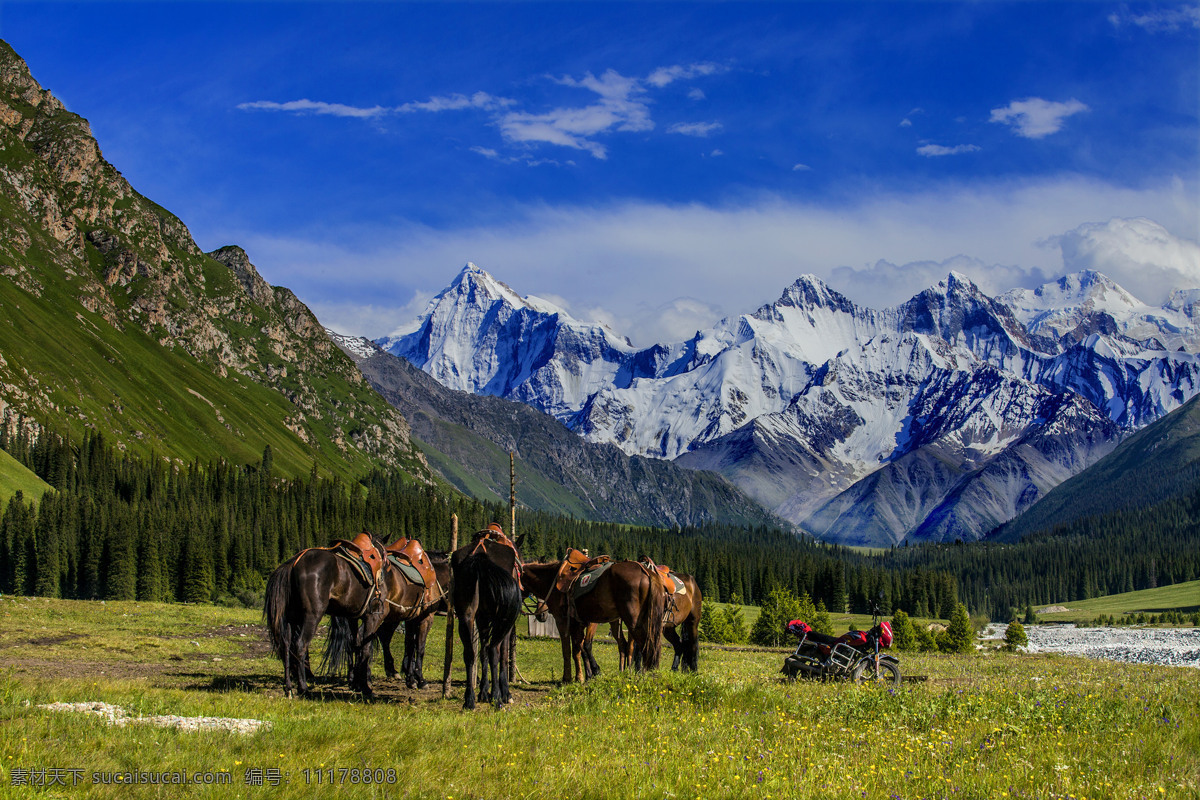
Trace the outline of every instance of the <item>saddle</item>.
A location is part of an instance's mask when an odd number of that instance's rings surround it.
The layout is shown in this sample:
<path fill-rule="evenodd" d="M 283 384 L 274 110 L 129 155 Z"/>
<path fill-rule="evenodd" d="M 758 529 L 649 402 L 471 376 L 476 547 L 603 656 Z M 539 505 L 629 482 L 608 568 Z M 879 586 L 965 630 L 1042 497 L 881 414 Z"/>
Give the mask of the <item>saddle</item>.
<path fill-rule="evenodd" d="M 374 544 L 369 533 L 364 532 L 359 534 L 352 540 L 339 539 L 332 542 L 328 548 L 346 560 L 358 569 L 361 578 L 369 585 L 379 586 L 382 579 L 383 555 Z"/>
<path fill-rule="evenodd" d="M 415 578 L 415 582 L 427 587 L 436 585 L 436 577 L 434 569 L 419 540 L 403 537 L 385 547 L 388 559 L 411 579 Z M 404 567 L 410 567 L 411 572 Z"/>
<path fill-rule="evenodd" d="M 509 548 L 513 551 L 515 558 L 513 577 L 523 592 L 523 587 L 521 581 L 521 571 L 523 564 L 520 554 L 515 544 L 504 532 L 498 523 L 493 522 L 488 524 L 486 528 L 475 533 L 472 542 L 471 554 L 475 554 L 478 548 L 488 542 L 493 542 Z"/>
<path fill-rule="evenodd" d="M 673 574 L 668 566 L 656 564 L 649 556 L 641 558 L 638 563 L 642 565 L 648 572 L 651 570 L 657 572 L 663 583 L 667 595 L 670 596 L 677 594 L 686 594 L 686 589 L 684 583 L 677 577 Z"/>
<path fill-rule="evenodd" d="M 570 589 L 573 583 L 584 573 L 598 566 L 612 561 L 611 556 L 605 555 L 591 557 L 578 550 L 568 547 L 566 555 L 561 564 L 555 580 L 555 588 L 565 595 Z"/>

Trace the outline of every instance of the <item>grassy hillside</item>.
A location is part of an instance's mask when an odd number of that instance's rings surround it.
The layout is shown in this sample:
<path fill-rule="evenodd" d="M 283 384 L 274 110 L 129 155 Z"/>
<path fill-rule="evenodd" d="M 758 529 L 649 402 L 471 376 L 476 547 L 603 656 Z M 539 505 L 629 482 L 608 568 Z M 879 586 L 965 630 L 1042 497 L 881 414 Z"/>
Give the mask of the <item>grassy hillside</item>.
<path fill-rule="evenodd" d="M 103 156 L 86 123 L 38 85 L 16 52 L 0 41 L 0 339 L 0 412 L 32 429 L 43 425 L 80 440 L 85 429 L 100 433 L 125 452 L 189 460 L 257 461 L 269 444 L 280 474 L 304 475 L 314 466 L 347 477 L 386 465 L 424 475 L 424 467 L 409 443 L 407 424 L 362 378 L 350 360 L 329 342 L 317 320 L 288 290 L 266 285 L 241 249 L 229 247 L 204 255 L 180 220 L 136 191 Z"/>
<path fill-rule="evenodd" d="M 1177 611 L 1185 613 L 1200 611 L 1200 580 L 1167 586 L 1057 604 L 1068 607 L 1068 611 L 1039 614 L 1040 619 L 1053 622 L 1090 622 L 1101 614 L 1119 617 L 1124 614 L 1144 612 L 1148 614 L 1160 614 L 1166 611 Z"/>
<path fill-rule="evenodd" d="M 36 501 L 50 488 L 44 481 L 17 461 L 5 451 L 0 450 L 0 509 L 4 508 L 17 491 L 21 491 L 26 499 Z"/>

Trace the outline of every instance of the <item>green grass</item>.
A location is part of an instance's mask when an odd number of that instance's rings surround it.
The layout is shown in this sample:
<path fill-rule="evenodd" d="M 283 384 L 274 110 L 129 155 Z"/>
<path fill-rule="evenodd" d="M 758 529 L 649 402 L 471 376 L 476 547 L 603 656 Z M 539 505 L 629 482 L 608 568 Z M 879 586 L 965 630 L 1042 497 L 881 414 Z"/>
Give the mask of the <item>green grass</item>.
<path fill-rule="evenodd" d="M 1200 702 L 1195 670 L 1109 663 L 1049 655 L 902 656 L 904 671 L 928 677 L 898 689 L 779 680 L 780 653 L 703 649 L 700 674 L 615 674 L 613 647 L 596 646 L 605 674 L 586 686 L 558 687 L 559 647 L 553 640 L 521 640 L 517 665 L 530 684 L 517 682 L 517 702 L 500 713 L 488 708 L 462 713 L 460 684 L 446 701 L 436 692 L 408 693 L 392 681 L 376 680 L 383 701 L 364 705 L 336 686 L 324 685 L 318 699 L 283 700 L 278 663 L 262 654 L 257 624 L 256 611 L 133 603 L 93 603 L 5 598 L 0 601 L 0 797 L 204 797 L 657 798 L 661 797 L 972 798 L 1168 798 L 1200 796 L 1200 719 L 1191 712 Z M 251 735 L 182 732 L 144 726 L 110 727 L 97 718 L 37 708 L 53 701 L 100 701 L 124 706 L 130 713 L 257 718 L 274 727 Z M 92 772 L 226 770 L 231 786 L 90 786 Z M 314 769 L 345 768 L 395 769 L 395 784 L 315 786 Z M 82 769 L 81 786 L 32 791 L 12 784 L 13 769 Z M 438 619 L 428 649 L 427 674 L 440 673 L 443 621 Z M 279 786 L 246 786 L 246 769 L 280 770 Z"/>
<path fill-rule="evenodd" d="M 1118 617 L 1123 614 L 1140 612 L 1159 614 L 1165 611 L 1178 611 L 1190 613 L 1200 610 L 1200 580 L 1167 586 L 1059 604 L 1069 609 L 1065 612 L 1039 614 L 1039 618 L 1046 621 L 1063 622 L 1090 622 L 1101 614 L 1110 614 Z"/>
<path fill-rule="evenodd" d="M 7 506 L 10 499 L 15 495 L 16 491 L 21 491 L 25 499 L 36 503 L 50 487 L 34 473 L 25 467 L 5 451 L 0 450 L 0 509 Z"/>

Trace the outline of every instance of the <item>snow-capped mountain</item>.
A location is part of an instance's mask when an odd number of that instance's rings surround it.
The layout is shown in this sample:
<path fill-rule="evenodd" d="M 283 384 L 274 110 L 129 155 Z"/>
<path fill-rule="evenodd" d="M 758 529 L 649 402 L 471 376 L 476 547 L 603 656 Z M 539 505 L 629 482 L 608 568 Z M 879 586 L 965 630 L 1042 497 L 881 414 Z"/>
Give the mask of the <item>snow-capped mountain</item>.
<path fill-rule="evenodd" d="M 1162 308 L 1149 307 L 1097 272 L 1083 272 L 1042 287 L 992 298 L 957 273 L 899 306 L 878 310 L 858 306 L 813 276 L 802 276 L 773 303 L 722 322 L 685 342 L 637 350 L 605 328 L 581 323 L 547 302 L 519 295 L 470 264 L 435 300 L 412 333 L 379 341 L 449 386 L 517 399 L 553 414 L 590 441 L 615 444 L 627 453 L 675 460 L 684 466 L 717 470 L 780 515 L 828 540 L 879 545 L 910 539 L 978 538 L 1111 449 L 1120 437 L 1179 406 L 1200 389 L 1194 318 L 1199 292 L 1178 293 Z"/>

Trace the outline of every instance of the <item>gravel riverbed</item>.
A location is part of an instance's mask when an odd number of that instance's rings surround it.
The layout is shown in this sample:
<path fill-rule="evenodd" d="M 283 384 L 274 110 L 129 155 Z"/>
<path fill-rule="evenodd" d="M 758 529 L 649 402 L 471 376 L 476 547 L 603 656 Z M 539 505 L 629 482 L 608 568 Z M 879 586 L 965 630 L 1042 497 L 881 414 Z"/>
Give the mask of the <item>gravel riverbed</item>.
<path fill-rule="evenodd" d="M 1200 628 L 1137 628 L 1115 627 L 1077 627 L 1072 624 L 1055 625 L 1030 625 L 1024 627 L 1029 640 L 1028 652 L 1060 652 L 1107 660 L 1200 668 Z M 1003 637 L 1004 626 L 1000 626 L 998 637 Z"/>

